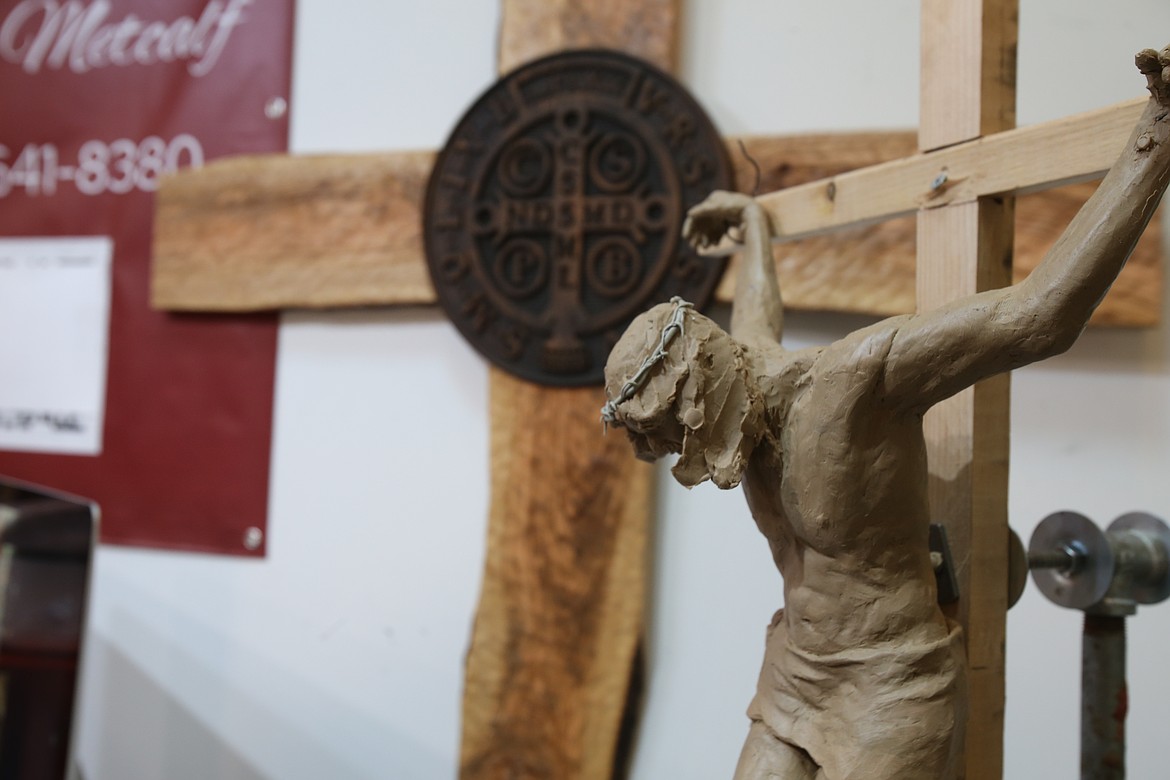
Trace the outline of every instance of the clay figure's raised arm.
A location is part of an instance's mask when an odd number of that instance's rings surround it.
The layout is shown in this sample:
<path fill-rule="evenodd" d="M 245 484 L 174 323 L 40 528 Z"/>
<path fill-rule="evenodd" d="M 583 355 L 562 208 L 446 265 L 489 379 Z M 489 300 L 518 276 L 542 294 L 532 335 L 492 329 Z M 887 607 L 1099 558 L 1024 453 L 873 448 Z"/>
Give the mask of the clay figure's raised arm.
<path fill-rule="evenodd" d="M 1075 341 L 1135 246 L 1170 181 L 1170 50 L 1170 46 L 1158 53 L 1148 49 L 1137 55 L 1137 65 L 1148 81 L 1151 98 L 1120 158 L 1038 267 L 1024 281 L 1012 287 L 982 293 L 919 315 L 890 320 L 888 332 L 872 332 L 882 343 L 874 345 L 887 350 L 882 386 L 886 400 L 908 410 L 922 410 L 983 378 L 1063 352 Z"/>
<path fill-rule="evenodd" d="M 762 337 L 777 341 L 781 339 L 783 324 L 783 307 L 771 250 L 773 232 L 767 212 L 752 198 L 741 193 L 717 191 L 689 211 L 683 229 L 683 237 L 698 250 L 715 245 L 734 228 L 739 232 L 736 237 L 743 245 L 732 310 L 731 335 L 741 340 Z"/>

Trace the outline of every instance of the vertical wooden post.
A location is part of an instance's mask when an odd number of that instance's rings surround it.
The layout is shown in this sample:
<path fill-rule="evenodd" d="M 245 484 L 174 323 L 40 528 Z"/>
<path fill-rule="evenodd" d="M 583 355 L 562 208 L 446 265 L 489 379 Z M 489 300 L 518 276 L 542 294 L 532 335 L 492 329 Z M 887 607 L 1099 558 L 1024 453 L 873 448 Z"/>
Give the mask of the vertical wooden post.
<path fill-rule="evenodd" d="M 955 617 L 964 625 L 968 650 L 970 705 L 961 777 L 977 780 L 998 780 L 1003 772 L 1004 647 L 1007 600 L 1007 494 L 1010 379 L 1005 375 L 984 382 L 939 405 L 926 416 L 925 428 L 931 462 L 931 503 L 933 516 L 946 524 L 957 561 L 961 598 Z M 920 150 L 927 151 L 1011 128 L 1015 122 L 1015 61 L 1017 38 L 1018 0 L 923 0 Z M 1010 283 L 1014 208 L 1011 199 L 984 198 L 978 202 L 921 211 L 918 220 L 917 304 L 920 311 L 932 309 L 952 299 Z M 923 187 L 947 187 L 944 170 Z"/>
<path fill-rule="evenodd" d="M 619 775 L 621 730 L 633 690 L 644 626 L 652 469 L 635 460 L 624 434 L 602 437 L 599 412 L 605 398 L 600 388 L 558 389 L 534 386 L 494 368 L 490 372 L 492 463 L 487 565 L 465 675 L 461 768 L 462 780 L 608 780 Z M 624 50 L 668 70 L 674 70 L 678 27 L 678 0 L 578 3 L 563 0 L 504 0 L 499 69 L 503 72 L 563 48 L 602 46 Z"/>
<path fill-rule="evenodd" d="M 461 769 L 463 780 L 525 780 L 541 778 L 608 780 L 614 776 L 623 717 L 629 698 L 644 627 L 652 469 L 633 460 L 625 435 L 603 437 L 597 415 L 602 393 L 595 388 L 552 390 L 491 370 L 491 504 L 485 574 L 465 676 Z"/>

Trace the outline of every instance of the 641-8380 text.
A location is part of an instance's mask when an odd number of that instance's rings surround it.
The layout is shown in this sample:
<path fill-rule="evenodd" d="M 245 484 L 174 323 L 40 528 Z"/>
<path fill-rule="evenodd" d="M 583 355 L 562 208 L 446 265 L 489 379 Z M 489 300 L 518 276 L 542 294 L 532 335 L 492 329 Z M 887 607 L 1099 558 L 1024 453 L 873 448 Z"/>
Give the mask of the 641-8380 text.
<path fill-rule="evenodd" d="M 0 143 L 0 199 L 22 190 L 27 196 L 53 196 L 61 185 L 75 187 L 82 195 L 125 194 L 136 190 L 149 192 L 157 189 L 160 174 L 173 172 L 182 167 L 201 167 L 205 158 L 198 139 L 189 134 L 180 134 L 169 140 L 156 136 L 150 136 L 138 141 L 118 139 L 109 143 L 98 140 L 84 141 L 78 149 L 74 159 L 65 160 L 59 148 L 53 143 L 30 143 L 15 151 Z"/>

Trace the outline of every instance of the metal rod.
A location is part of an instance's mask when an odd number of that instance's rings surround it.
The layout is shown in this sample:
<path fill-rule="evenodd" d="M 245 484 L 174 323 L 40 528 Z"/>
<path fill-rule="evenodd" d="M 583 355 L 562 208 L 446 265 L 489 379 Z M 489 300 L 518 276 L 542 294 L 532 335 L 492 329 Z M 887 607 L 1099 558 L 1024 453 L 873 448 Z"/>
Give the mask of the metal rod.
<path fill-rule="evenodd" d="M 1128 708 L 1128 695 L 1126 681 L 1126 652 L 1125 617 L 1085 613 L 1082 647 L 1081 766 L 1081 780 L 1125 780 L 1125 724 Z"/>
<path fill-rule="evenodd" d="M 1076 573 L 1083 569 L 1087 559 L 1087 553 L 1083 547 L 1075 542 L 1047 551 L 1029 553 L 1028 558 L 1029 569 L 1055 569 L 1068 573 Z"/>

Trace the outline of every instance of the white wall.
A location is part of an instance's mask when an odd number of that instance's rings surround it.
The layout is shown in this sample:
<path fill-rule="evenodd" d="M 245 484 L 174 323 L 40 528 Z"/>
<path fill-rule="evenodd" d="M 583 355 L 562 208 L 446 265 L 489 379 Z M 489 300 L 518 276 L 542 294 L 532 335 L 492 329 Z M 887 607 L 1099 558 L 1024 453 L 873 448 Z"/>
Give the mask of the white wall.
<path fill-rule="evenodd" d="M 280 338 L 269 558 L 257 561 L 103 548 L 98 556 L 81 725 L 81 756 L 88 780 L 329 779 L 425 780 L 455 776 L 462 660 L 478 590 L 487 499 L 486 369 L 435 312 L 404 310 L 285 315 Z M 780 583 L 739 495 L 704 486 L 688 493 L 664 478 L 657 535 L 648 699 L 633 773 L 636 779 L 729 777 L 747 725 L 743 714 L 758 669 L 764 625 L 780 602 Z M 686 5 L 683 75 L 724 131 L 736 133 L 913 126 L 917 111 L 917 2 L 842 0 L 831 3 L 693 0 Z M 498 10 L 491 0 L 419 3 L 304 0 L 300 5 L 292 113 L 296 152 L 437 147 L 460 112 L 492 79 Z M 1079 509 L 1103 524 L 1130 508 L 1170 515 L 1170 325 L 1144 332 L 1089 332 L 1069 354 L 1015 375 L 1011 523 L 1026 540 L 1038 519 L 1059 508 Z M 1170 5 L 1163 0 L 1022 0 L 1020 121 L 1033 122 L 1137 96 L 1143 87 L 1130 59 L 1136 49 L 1170 42 Z M 1079 616 L 1051 605 L 1031 589 L 1009 617 L 1007 778 L 1076 777 Z M 1131 625 L 1130 777 L 1165 777 L 1161 742 L 1170 707 L 1162 643 L 1170 636 L 1170 606 L 1148 608 Z M 866 321 L 855 317 L 793 314 L 788 327 L 792 345 L 825 342 Z"/>

